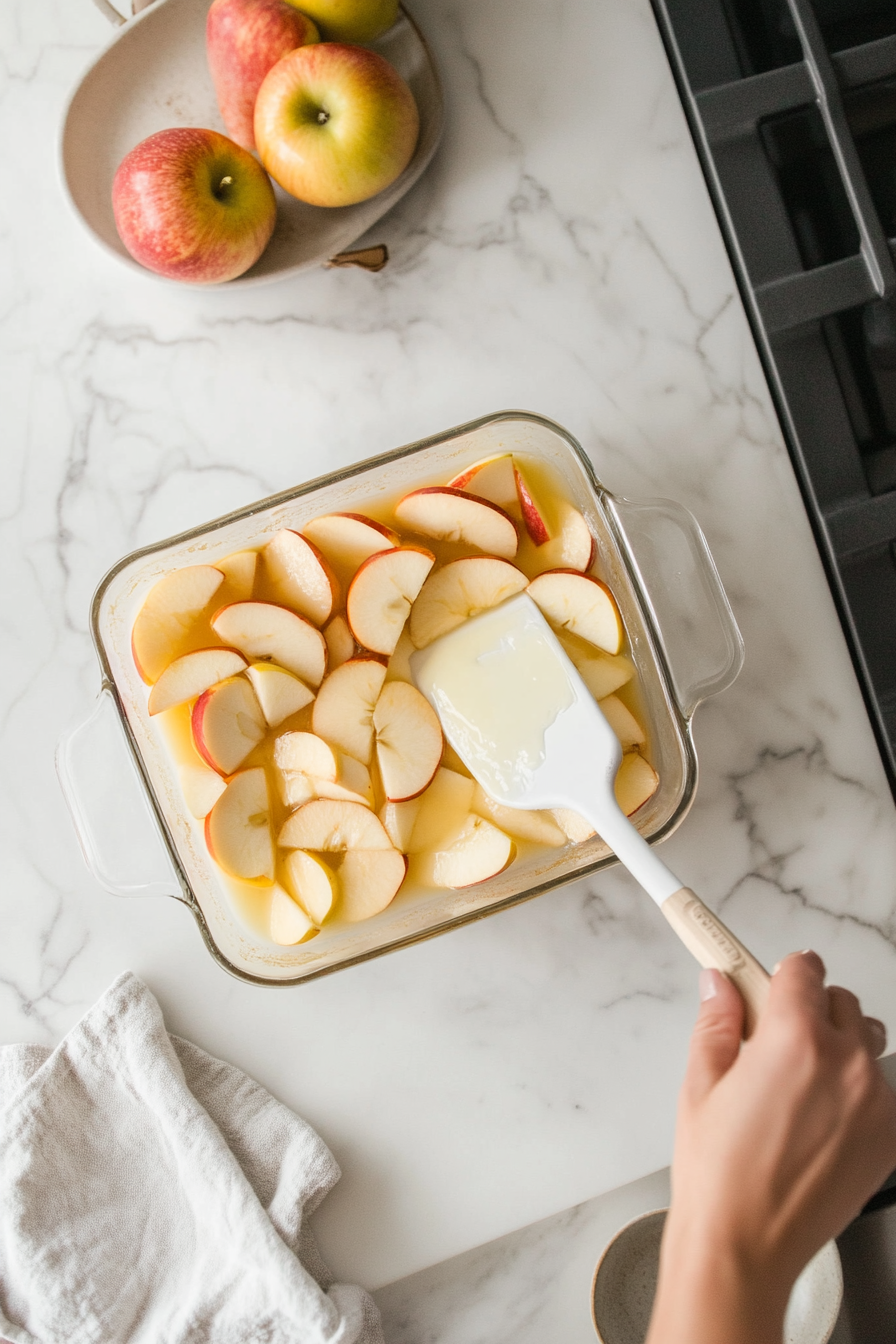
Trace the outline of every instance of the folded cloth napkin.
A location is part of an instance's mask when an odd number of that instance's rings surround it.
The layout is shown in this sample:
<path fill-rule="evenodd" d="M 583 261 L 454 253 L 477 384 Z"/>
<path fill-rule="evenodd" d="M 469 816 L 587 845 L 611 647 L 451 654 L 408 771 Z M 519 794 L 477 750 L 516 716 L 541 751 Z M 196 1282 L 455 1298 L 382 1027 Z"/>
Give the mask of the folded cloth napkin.
<path fill-rule="evenodd" d="M 121 976 L 54 1051 L 28 1045 L 0 1047 L 0 1333 L 15 1344 L 355 1344 L 383 1344 L 378 1310 L 361 1288 L 332 1283 L 307 1226 L 307 1218 L 341 1175 L 330 1152 L 311 1128 L 246 1075 L 166 1031 L 159 1006 L 142 981 L 127 973 Z"/>

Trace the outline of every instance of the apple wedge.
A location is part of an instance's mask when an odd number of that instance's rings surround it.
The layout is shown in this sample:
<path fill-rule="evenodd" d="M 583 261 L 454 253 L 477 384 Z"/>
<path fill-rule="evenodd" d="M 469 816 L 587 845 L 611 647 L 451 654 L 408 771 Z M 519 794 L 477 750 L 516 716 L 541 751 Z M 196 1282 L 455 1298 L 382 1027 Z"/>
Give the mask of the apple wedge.
<path fill-rule="evenodd" d="M 551 809 L 551 814 L 570 842 L 577 843 L 583 842 L 596 834 L 594 828 L 582 817 L 572 809 L 562 808 Z"/>
<path fill-rule="evenodd" d="M 216 611 L 211 622 L 212 628 L 225 643 L 236 648 L 250 660 L 267 659 L 293 673 L 313 688 L 319 685 L 326 669 L 327 649 L 323 634 L 307 620 L 284 606 L 263 602 L 248 601 L 228 605 Z"/>
<path fill-rule="evenodd" d="M 423 885 L 439 888 L 463 888 L 479 883 L 503 871 L 514 858 L 514 846 L 509 836 L 484 818 L 470 814 L 460 829 L 437 850 L 422 853 L 414 858 L 413 877 Z"/>
<path fill-rule="evenodd" d="M 154 683 L 169 664 L 184 651 L 183 646 L 198 618 L 224 580 L 224 574 L 214 566 L 201 565 L 182 568 L 165 576 L 151 589 L 134 623 L 131 640 L 134 661 L 141 678 L 149 684 Z"/>
<path fill-rule="evenodd" d="M 652 797 L 658 788 L 659 778 L 657 773 L 645 758 L 637 752 L 631 752 L 623 755 L 614 786 L 617 802 L 627 816 L 631 816 Z"/>
<path fill-rule="evenodd" d="M 348 850 L 338 873 L 341 897 L 339 913 L 346 922 L 359 922 L 379 913 L 390 904 L 404 880 L 407 869 L 407 859 L 396 849 Z"/>
<path fill-rule="evenodd" d="M 216 863 L 231 876 L 248 880 L 261 878 L 274 879 L 274 851 L 271 834 L 268 793 L 264 769 L 254 768 L 235 774 L 205 820 L 205 837 L 209 852 Z"/>
<path fill-rule="evenodd" d="M 619 740 L 624 753 L 630 751 L 634 748 L 643 746 L 646 742 L 646 735 L 641 725 L 624 703 L 616 696 L 612 694 L 599 700 L 599 707 Z"/>
<path fill-rule="evenodd" d="M 314 782 L 311 778 L 298 772 L 277 771 L 277 781 L 280 795 L 284 804 L 292 810 L 318 797 Z"/>
<path fill-rule="evenodd" d="M 596 578 L 567 569 L 544 572 L 528 585 L 527 591 L 549 621 L 557 628 L 568 631 L 612 655 L 619 653 L 624 637 L 624 629 L 615 601 L 606 585 Z"/>
<path fill-rule="evenodd" d="M 366 765 L 370 764 L 374 740 L 373 712 L 385 679 L 386 667 L 379 659 L 360 657 L 351 659 L 326 677 L 319 690 L 312 713 L 312 726 L 314 733 Z"/>
<path fill-rule="evenodd" d="M 389 849 L 393 847 L 386 831 L 378 817 L 368 808 L 353 802 L 328 800 L 313 800 L 303 805 L 287 819 L 280 833 L 278 842 L 281 847 L 310 850 L 320 852 L 339 852 L 358 849 Z"/>
<path fill-rule="evenodd" d="M 213 647 L 194 651 L 180 657 L 168 665 L 152 688 L 148 703 L 149 714 L 153 716 L 177 705 L 195 699 L 215 684 L 237 674 L 246 668 L 246 661 L 237 650 L 219 647 Z"/>
<path fill-rule="evenodd" d="M 509 454 L 498 454 L 480 460 L 464 470 L 447 483 L 449 488 L 467 491 L 506 510 L 517 506 L 519 502 L 515 477 L 513 456 Z"/>
<path fill-rule="evenodd" d="M 441 540 L 463 543 L 493 555 L 510 558 L 516 555 L 519 542 L 516 526 L 508 514 L 496 504 L 472 494 L 450 487 L 425 487 L 407 495 L 395 506 L 395 517 L 414 532 Z"/>
<path fill-rule="evenodd" d="M 354 577 L 348 590 L 346 608 L 347 621 L 353 637 L 359 644 L 373 652 L 388 656 L 393 653 L 406 623 L 410 610 L 435 562 L 434 554 L 422 548 L 407 546 L 378 552 L 363 562 Z"/>
<path fill-rule="evenodd" d="M 285 801 L 305 802 L 314 797 L 359 802 L 367 806 L 373 806 L 373 791 L 369 771 L 365 765 L 331 746 L 313 733 L 293 732 L 281 735 L 274 744 L 274 762 L 277 769 L 289 782 L 281 791 Z M 303 776 L 309 783 L 311 791 L 304 790 L 293 780 L 292 776 Z"/>
<path fill-rule="evenodd" d="M 330 562 L 345 576 L 351 577 L 363 562 L 374 554 L 391 549 L 399 544 L 399 537 L 392 529 L 365 515 L 353 513 L 335 513 L 316 518 L 304 526 L 303 535 L 310 539 Z"/>
<path fill-rule="evenodd" d="M 318 928 L 302 908 L 282 886 L 275 884 L 271 900 L 270 915 L 270 935 L 273 942 L 283 946 L 293 946 L 307 941 L 318 933 Z"/>
<path fill-rule="evenodd" d="M 386 681 L 399 680 L 414 684 L 410 666 L 410 659 L 415 650 L 407 625 L 406 625 L 401 634 L 388 663 Z"/>
<path fill-rule="evenodd" d="M 283 861 L 287 887 L 291 895 L 300 905 L 314 925 L 320 927 L 331 911 L 338 888 L 336 875 L 323 861 L 302 850 L 293 850 L 286 855 Z"/>
<path fill-rule="evenodd" d="M 192 815 L 198 819 L 205 818 L 225 790 L 226 782 L 217 771 L 202 765 L 185 765 L 180 768 L 181 788 L 188 808 Z"/>
<path fill-rule="evenodd" d="M 535 495 L 519 465 L 515 463 L 514 472 L 516 488 L 522 519 L 533 545 L 540 547 L 551 540 L 551 534 L 546 519 L 547 510 L 540 507 L 536 500 Z"/>
<path fill-rule="evenodd" d="M 450 838 L 461 830 L 470 814 L 476 785 L 472 779 L 447 768 L 439 768 L 431 784 L 419 798 L 419 805 L 405 852 L 414 853 L 438 849 Z M 408 805 L 400 802 L 399 807 Z"/>
<path fill-rule="evenodd" d="M 417 796 L 430 784 L 438 768 L 444 744 L 441 727 L 437 716 L 429 703 L 417 688 L 405 682 L 393 681 L 383 687 L 373 712 L 373 724 L 376 736 L 376 754 L 382 786 L 388 801 L 403 801 Z"/>
<path fill-rule="evenodd" d="M 345 618 L 341 615 L 336 615 L 323 630 L 328 652 L 328 667 L 331 672 L 356 655 L 355 642 Z"/>
<path fill-rule="evenodd" d="M 424 795 L 420 795 L 416 798 L 396 803 L 386 802 L 378 814 L 394 847 L 406 854 L 409 852 L 414 828 Z"/>
<path fill-rule="evenodd" d="M 559 635 L 560 641 L 593 697 L 599 700 L 619 689 L 633 678 L 635 670 L 632 661 L 624 654 L 612 655 L 604 653 L 562 631 Z"/>
<path fill-rule="evenodd" d="M 214 769 L 225 775 L 231 775 L 265 736 L 266 726 L 262 712 L 250 683 L 242 677 L 234 677 L 216 685 L 199 697 L 193 708 L 191 720 L 193 741 L 199 754 Z"/>
<path fill-rule="evenodd" d="M 423 648 L 442 635 L 454 629 L 469 618 L 526 589 L 528 581 L 520 569 L 504 560 L 490 556 L 461 558 L 444 565 L 429 576 L 412 608 L 409 625 L 410 638 L 417 649 Z"/>
<path fill-rule="evenodd" d="M 295 531 L 284 529 L 274 535 L 262 552 L 267 574 L 277 594 L 285 604 L 319 626 L 328 621 L 339 594 L 338 582 L 330 567 L 313 542 Z"/>
<path fill-rule="evenodd" d="M 314 700 L 314 694 L 294 673 L 268 662 L 255 662 L 248 667 L 246 674 L 253 687 L 268 727 L 276 727 L 287 718 L 298 712 Z"/>
<path fill-rule="evenodd" d="M 529 554 L 532 568 L 539 573 L 549 570 L 565 568 L 583 572 L 589 570 L 594 562 L 596 545 L 585 517 L 566 500 L 557 500 L 554 506 L 552 518 L 548 525 L 551 535 L 549 540 L 535 547 Z"/>
<path fill-rule="evenodd" d="M 225 576 L 225 584 L 218 600 L 225 599 L 220 603 L 249 600 L 252 595 L 257 567 L 258 551 L 240 551 L 232 554 L 215 564 Z"/>
<path fill-rule="evenodd" d="M 485 792 L 479 784 L 475 784 L 471 804 L 471 810 L 493 823 L 514 838 L 552 847 L 562 847 L 566 842 L 567 837 L 550 812 L 546 811 L 511 808 L 497 803 Z"/>

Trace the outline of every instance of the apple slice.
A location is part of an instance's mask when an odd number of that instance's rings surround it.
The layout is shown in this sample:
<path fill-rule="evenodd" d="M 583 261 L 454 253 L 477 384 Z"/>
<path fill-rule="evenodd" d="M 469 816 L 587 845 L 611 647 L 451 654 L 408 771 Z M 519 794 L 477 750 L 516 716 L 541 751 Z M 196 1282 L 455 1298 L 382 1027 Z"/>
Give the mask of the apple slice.
<path fill-rule="evenodd" d="M 270 934 L 272 941 L 280 945 L 289 946 L 305 942 L 317 935 L 319 929 L 302 908 L 282 886 L 275 884 L 271 900 L 270 915 Z"/>
<path fill-rule="evenodd" d="M 360 657 L 351 659 L 328 675 L 321 686 L 312 712 L 312 726 L 314 733 L 366 765 L 370 763 L 374 739 L 373 712 L 385 679 L 386 667 L 379 659 Z"/>
<path fill-rule="evenodd" d="M 382 785 L 388 801 L 402 801 L 417 796 L 429 785 L 438 768 L 443 748 L 442 730 L 437 716 L 429 703 L 417 688 L 405 682 L 393 681 L 384 686 L 374 708 L 373 723 L 376 735 L 376 753 Z"/>
<path fill-rule="evenodd" d="M 407 869 L 407 859 L 396 849 L 348 850 L 339 870 L 341 897 L 339 913 L 346 922 L 359 922 L 379 913 L 390 904 L 404 880 Z"/>
<path fill-rule="evenodd" d="M 186 804 L 192 815 L 198 819 L 205 818 L 226 788 L 226 782 L 218 772 L 203 765 L 185 765 L 180 768 L 181 786 Z"/>
<path fill-rule="evenodd" d="M 249 550 L 233 553 L 215 565 L 225 575 L 225 586 L 221 594 L 227 603 L 251 599 L 253 590 L 258 560 L 258 552 Z"/>
<path fill-rule="evenodd" d="M 413 876 L 423 885 L 440 888 L 462 888 L 476 884 L 496 875 L 509 865 L 514 855 L 514 847 L 511 838 L 487 820 L 475 815 L 470 815 L 459 830 L 440 849 L 420 854 L 415 858 Z"/>
<path fill-rule="evenodd" d="M 579 843 L 590 838 L 596 834 L 594 828 L 583 818 L 571 809 L 563 808 L 551 808 L 551 814 L 570 842 Z"/>
<path fill-rule="evenodd" d="M 659 778 L 657 773 L 645 758 L 635 751 L 624 754 L 615 782 L 615 795 L 620 807 L 627 816 L 631 816 L 652 797 L 658 788 Z"/>
<path fill-rule="evenodd" d="M 288 853 L 283 861 L 288 890 L 292 896 L 300 905 L 314 925 L 320 927 L 332 909 L 337 889 L 337 879 L 332 870 L 318 858 L 301 850 L 293 850 Z"/>
<path fill-rule="evenodd" d="M 205 838 L 211 856 L 226 873 L 242 879 L 274 878 L 274 854 L 270 826 L 269 803 L 264 768 L 254 768 L 235 774 L 205 820 Z"/>
<path fill-rule="evenodd" d="M 331 672 L 355 655 L 355 642 L 345 618 L 341 615 L 336 615 L 323 630 L 328 652 L 328 667 Z"/>
<path fill-rule="evenodd" d="M 426 487 L 407 494 L 395 507 L 395 516 L 401 523 L 415 532 L 441 540 L 464 543 L 487 553 L 507 558 L 515 557 L 519 542 L 516 526 L 508 514 L 499 506 L 477 496 L 451 487 Z"/>
<path fill-rule="evenodd" d="M 496 605 L 525 589 L 529 581 L 518 568 L 504 560 L 489 556 L 463 558 L 447 563 L 429 576 L 412 608 L 409 625 L 410 638 L 417 649 L 423 648 L 440 636 L 454 629 L 470 617 Z"/>
<path fill-rule="evenodd" d="M 254 689 L 266 722 L 271 727 L 276 727 L 287 718 L 301 710 L 313 701 L 314 693 L 294 674 L 269 662 L 256 662 L 249 666 L 246 674 Z"/>
<path fill-rule="evenodd" d="M 149 715 L 155 715 L 177 705 L 194 699 L 215 684 L 237 674 L 246 668 L 246 661 L 237 650 L 219 647 L 212 647 L 191 652 L 182 656 L 169 664 L 153 687 L 149 697 L 148 705 Z"/>
<path fill-rule="evenodd" d="M 623 753 L 646 744 L 646 734 L 636 718 L 622 701 L 616 696 L 612 694 L 599 700 L 599 707 L 622 745 Z"/>
<path fill-rule="evenodd" d="M 368 808 L 354 802 L 319 799 L 311 801 L 303 805 L 288 818 L 281 831 L 278 842 L 283 848 L 294 848 L 325 852 L 339 852 L 351 849 L 389 849 L 393 847 L 386 831 L 378 817 Z"/>
<path fill-rule="evenodd" d="M 286 607 L 270 603 L 250 601 L 227 605 L 216 612 L 211 621 L 212 628 L 226 644 L 234 646 L 249 659 L 268 659 L 298 676 L 309 685 L 316 688 L 320 684 L 326 669 L 327 650 L 323 635 L 308 621 Z"/>
<path fill-rule="evenodd" d="M 295 809 L 318 797 L 315 783 L 310 777 L 298 772 L 278 771 L 277 778 L 280 795 L 284 804 L 291 809 Z"/>
<path fill-rule="evenodd" d="M 514 470 L 516 489 L 523 521 L 532 543 L 537 547 L 541 547 L 552 538 L 546 519 L 547 510 L 540 507 L 521 468 L 515 463 Z"/>
<path fill-rule="evenodd" d="M 612 655 L 619 653 L 624 637 L 624 629 L 615 601 L 606 585 L 592 576 L 565 569 L 542 573 L 529 584 L 527 591 L 554 627 L 567 630 Z"/>
<path fill-rule="evenodd" d="M 242 677 L 234 677 L 216 685 L 199 697 L 193 708 L 191 721 L 193 740 L 198 752 L 211 767 L 225 775 L 231 775 L 265 735 L 266 728 L 263 714 L 251 685 Z"/>
<path fill-rule="evenodd" d="M 468 491 L 506 510 L 518 506 L 518 496 L 514 468 L 514 461 L 511 454 L 498 454 L 479 460 L 464 470 L 447 483 L 449 488 Z"/>
<path fill-rule="evenodd" d="M 470 813 L 476 786 L 473 780 L 452 770 L 440 768 L 429 786 L 419 798 L 420 803 L 408 841 L 406 852 L 413 853 L 439 849 L 450 837 L 456 835 L 463 827 Z M 404 802 L 393 806 L 408 806 Z"/>
<path fill-rule="evenodd" d="M 157 680 L 167 665 L 183 652 L 183 646 L 197 619 L 225 578 L 219 569 L 206 565 L 181 568 L 165 576 L 151 589 L 134 623 L 131 640 L 133 657 L 139 674 L 144 681 L 151 684 Z"/>
<path fill-rule="evenodd" d="M 262 552 L 266 571 L 273 586 L 283 602 L 319 626 L 329 619 L 339 594 L 338 581 L 314 543 L 295 531 L 284 529 L 274 535 Z"/>
<path fill-rule="evenodd" d="M 347 596 L 346 613 L 349 627 L 356 641 L 373 652 L 388 655 L 392 654 L 406 623 L 411 607 L 435 562 L 434 554 L 422 548 L 407 546 L 378 552 L 362 563 L 350 585 Z"/>
<path fill-rule="evenodd" d="M 415 648 L 406 625 L 401 634 L 395 648 L 388 662 L 386 680 L 387 683 L 394 680 L 399 680 L 414 684 L 410 666 L 410 657 L 415 652 Z"/>
<path fill-rule="evenodd" d="M 598 700 L 613 693 L 631 680 L 635 670 L 632 661 L 624 654 L 614 655 L 606 654 L 570 636 L 562 630 L 559 634 L 560 641 L 593 697 Z"/>
<path fill-rule="evenodd" d="M 562 499 L 555 502 L 552 519 L 549 525 L 550 539 L 530 553 L 532 568 L 539 573 L 549 570 L 564 568 L 585 572 L 591 568 L 596 554 L 596 544 L 584 516 L 567 501 Z M 527 567 L 531 563 L 527 556 Z"/>
<path fill-rule="evenodd" d="M 362 803 L 366 806 L 373 805 L 373 791 L 369 772 L 364 764 L 335 749 L 315 734 L 304 732 L 293 732 L 282 735 L 275 741 L 274 760 L 276 768 L 285 776 L 304 776 L 310 783 L 312 791 L 303 796 L 301 788 L 293 785 L 280 791 L 296 798 L 298 802 L 308 801 L 312 797 L 339 799 Z"/>
<path fill-rule="evenodd" d="M 399 537 L 392 529 L 365 515 L 353 513 L 335 513 L 316 518 L 304 526 L 303 535 L 310 539 L 330 562 L 348 577 L 354 574 L 361 564 L 374 554 L 393 548 L 399 544 Z"/>
<path fill-rule="evenodd" d="M 567 837 L 550 812 L 512 808 L 499 804 L 490 798 L 480 785 L 476 784 L 471 802 L 472 810 L 515 838 L 553 847 L 562 847 L 566 842 Z"/>
<path fill-rule="evenodd" d="M 405 853 L 409 853 L 415 823 L 425 794 L 413 799 L 395 803 L 387 801 L 380 810 L 379 816 L 394 847 Z"/>

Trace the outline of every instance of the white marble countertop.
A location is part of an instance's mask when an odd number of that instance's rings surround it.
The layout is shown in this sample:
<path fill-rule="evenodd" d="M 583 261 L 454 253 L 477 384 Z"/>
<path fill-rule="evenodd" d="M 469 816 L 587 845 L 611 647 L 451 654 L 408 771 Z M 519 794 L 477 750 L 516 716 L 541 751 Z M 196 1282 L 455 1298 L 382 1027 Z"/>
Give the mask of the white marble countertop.
<path fill-rule="evenodd" d="M 171 1028 L 247 1070 L 321 1130 L 345 1176 L 316 1219 L 324 1250 L 340 1274 L 376 1287 L 662 1167 L 669 1159 L 674 1099 L 695 1003 L 695 970 L 649 901 L 615 871 L 434 941 L 297 989 L 265 991 L 230 980 L 209 958 L 188 912 L 171 900 L 113 900 L 85 872 L 56 782 L 52 755 L 61 730 L 87 713 L 99 683 L 86 623 L 93 586 L 122 553 L 306 478 L 497 409 L 520 406 L 557 419 L 584 443 L 606 483 L 621 494 L 671 496 L 695 511 L 708 536 L 746 639 L 747 663 L 737 685 L 697 714 L 702 783 L 693 811 L 664 854 L 770 965 L 786 950 L 810 944 L 896 1030 L 896 815 L 647 0 L 552 0 L 552 4 L 419 0 L 413 7 L 444 69 L 450 123 L 443 148 L 423 182 L 375 232 L 393 252 L 382 275 L 320 271 L 268 289 L 209 293 L 174 289 L 129 272 L 101 253 L 65 209 L 54 172 L 55 134 L 67 93 L 109 32 L 87 0 L 10 0 L 1 11 L 0 329 L 4 481 L 0 510 L 2 657 L 0 1039 L 55 1042 L 122 969 L 133 968 L 158 994 Z"/>

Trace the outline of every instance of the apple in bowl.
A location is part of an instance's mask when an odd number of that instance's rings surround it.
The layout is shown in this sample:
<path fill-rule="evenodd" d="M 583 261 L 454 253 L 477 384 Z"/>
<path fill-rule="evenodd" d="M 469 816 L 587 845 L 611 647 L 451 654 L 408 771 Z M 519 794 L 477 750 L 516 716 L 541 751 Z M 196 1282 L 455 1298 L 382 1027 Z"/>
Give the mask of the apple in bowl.
<path fill-rule="evenodd" d="M 419 133 L 419 113 L 410 89 L 392 65 L 379 54 L 365 47 L 331 42 L 298 47 L 273 66 L 262 83 L 255 104 L 254 131 L 259 157 L 269 173 L 287 192 L 310 205 L 336 207 L 358 204 L 381 192 L 400 176 L 413 156 Z"/>

